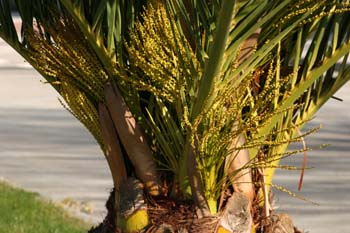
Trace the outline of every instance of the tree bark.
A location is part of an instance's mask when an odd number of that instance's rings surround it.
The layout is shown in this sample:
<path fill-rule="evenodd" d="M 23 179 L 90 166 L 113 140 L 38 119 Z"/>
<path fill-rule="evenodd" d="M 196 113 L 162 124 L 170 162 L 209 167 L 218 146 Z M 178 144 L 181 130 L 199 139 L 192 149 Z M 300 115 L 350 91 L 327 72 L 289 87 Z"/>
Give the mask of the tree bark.
<path fill-rule="evenodd" d="M 156 166 L 152 153 L 148 145 L 145 137 L 140 126 L 139 126 L 117 88 L 113 88 L 110 84 L 106 84 L 105 91 L 106 104 L 118 133 L 120 139 L 127 153 L 127 154 L 135 169 L 137 177 L 141 180 L 146 187 L 146 189 L 150 194 L 155 196 L 160 194 L 160 188 Z"/>

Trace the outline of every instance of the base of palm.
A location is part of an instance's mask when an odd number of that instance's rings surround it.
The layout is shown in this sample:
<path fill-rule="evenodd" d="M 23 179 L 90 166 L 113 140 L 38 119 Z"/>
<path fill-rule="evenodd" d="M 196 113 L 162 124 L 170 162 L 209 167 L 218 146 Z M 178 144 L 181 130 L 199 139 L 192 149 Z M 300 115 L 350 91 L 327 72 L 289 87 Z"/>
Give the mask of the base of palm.
<path fill-rule="evenodd" d="M 228 214 L 223 211 L 215 215 L 198 219 L 196 213 L 195 206 L 190 201 L 180 200 L 164 196 L 154 197 L 144 194 L 144 200 L 147 206 L 147 212 L 149 223 L 145 228 L 139 231 L 132 232 L 153 233 L 170 233 L 174 232 L 185 233 L 249 233 L 253 232 L 258 233 L 302 233 L 293 224 L 292 220 L 287 214 L 271 212 L 269 217 L 265 217 L 264 208 L 257 203 L 254 203 L 248 212 L 241 209 L 233 208 Z M 118 212 L 115 207 L 115 190 L 113 189 L 106 203 L 106 207 L 108 212 L 104 220 L 96 227 L 90 229 L 89 233 L 117 233 L 128 232 L 117 226 L 117 218 Z M 221 223 L 224 218 L 230 218 L 229 223 L 231 229 L 224 228 Z M 237 207 L 241 203 L 235 203 Z M 228 209 L 227 205 L 224 209 Z M 252 216 L 251 212 L 255 213 Z"/>

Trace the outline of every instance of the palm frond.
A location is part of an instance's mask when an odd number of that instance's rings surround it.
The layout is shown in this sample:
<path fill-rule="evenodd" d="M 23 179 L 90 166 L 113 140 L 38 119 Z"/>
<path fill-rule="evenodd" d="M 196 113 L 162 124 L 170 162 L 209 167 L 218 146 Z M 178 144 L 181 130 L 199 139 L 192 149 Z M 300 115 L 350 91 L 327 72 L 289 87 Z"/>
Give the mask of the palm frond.
<path fill-rule="evenodd" d="M 303 126 L 305 121 L 311 119 L 318 109 L 343 85 L 349 80 L 347 60 L 349 52 L 349 29 L 345 26 L 341 27 L 341 34 L 339 34 L 339 20 L 341 19 L 344 24 L 349 23 L 349 10 L 348 5 L 334 2 L 332 5 L 329 1 L 328 4 L 323 4 L 310 16 L 314 21 L 304 20 L 298 28 L 298 30 L 293 32 L 289 39 L 282 43 L 287 45 L 281 47 L 286 48 L 279 52 L 284 58 L 280 65 L 292 75 L 288 85 L 282 85 L 287 90 L 283 90 L 275 105 L 276 108 L 286 108 L 300 103 L 301 105 L 295 109 L 274 115 L 264 127 L 260 128 L 256 136 L 257 137 L 264 135 L 274 130 L 279 129 L 293 125 L 298 125 L 299 128 Z M 290 132 L 286 134 L 275 134 L 276 140 L 289 140 L 294 137 L 297 133 L 298 128 L 291 128 Z M 277 154 L 286 150 L 287 144 L 273 150 L 272 154 Z M 271 169 L 268 181 L 271 181 L 274 169 Z M 293 37 L 295 41 L 291 43 Z M 279 163 L 276 160 L 274 164 Z"/>
<path fill-rule="evenodd" d="M 114 144 L 106 138 L 112 137 L 120 140 L 133 165 L 137 175 L 143 182 L 158 183 L 157 170 L 165 170 L 173 179 L 174 191 L 187 198 L 191 196 L 206 216 L 210 207 L 211 213 L 216 211 L 216 202 L 222 190 L 236 183 L 249 183 L 242 174 L 250 175 L 261 168 L 268 177 L 266 183 L 270 184 L 273 171 L 277 168 L 293 169 L 278 165 L 278 161 L 289 154 L 285 152 L 289 143 L 300 140 L 296 133 L 339 88 L 350 79 L 350 68 L 348 58 L 350 50 L 350 6 L 348 1 L 333 0 L 329 1 L 269 0 L 220 1 L 198 0 L 149 1 L 129 0 L 103 1 L 63 0 L 58 1 L 38 0 L 29 1 L 17 0 L 16 6 L 23 23 L 21 35 L 17 33 L 10 9 L 9 0 L 0 0 L 0 36 L 35 67 L 63 97 L 72 113 L 90 130 L 102 147 Z M 100 121 L 107 118 L 109 110 L 116 130 L 107 131 L 108 126 Z M 238 156 L 244 163 L 233 165 Z M 111 83 L 114 89 L 106 87 L 106 83 Z"/>

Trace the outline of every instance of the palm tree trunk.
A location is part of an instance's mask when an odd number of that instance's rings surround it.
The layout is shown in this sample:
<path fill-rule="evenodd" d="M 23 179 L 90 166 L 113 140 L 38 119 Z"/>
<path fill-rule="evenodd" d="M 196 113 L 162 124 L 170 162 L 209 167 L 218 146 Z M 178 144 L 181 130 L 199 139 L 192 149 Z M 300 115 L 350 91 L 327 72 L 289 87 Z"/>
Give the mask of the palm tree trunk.
<path fill-rule="evenodd" d="M 150 149 L 141 128 L 136 121 L 116 86 L 114 89 L 110 84 L 105 86 L 105 92 L 106 104 L 118 133 L 118 134 L 127 154 L 135 169 L 137 177 L 141 179 L 147 190 L 152 195 L 159 195 L 160 191 L 160 187 L 158 177 L 156 170 L 156 165 Z"/>

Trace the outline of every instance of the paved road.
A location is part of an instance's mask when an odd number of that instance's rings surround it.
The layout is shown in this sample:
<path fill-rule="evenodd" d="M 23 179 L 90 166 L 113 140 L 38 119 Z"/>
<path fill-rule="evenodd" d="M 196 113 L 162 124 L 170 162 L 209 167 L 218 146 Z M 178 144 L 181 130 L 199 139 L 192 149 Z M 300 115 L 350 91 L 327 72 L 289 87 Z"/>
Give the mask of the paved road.
<path fill-rule="evenodd" d="M 68 197 L 81 202 L 91 202 L 95 208 L 95 212 L 91 215 L 83 215 L 96 223 L 102 219 L 104 212 L 103 206 L 112 185 L 107 166 L 98 147 L 91 137 L 75 119 L 61 107 L 57 100 L 57 95 L 49 86 L 41 83 L 39 75 L 31 69 L 0 40 L 0 175 L 20 186 L 41 193 L 45 196 L 57 201 Z M 349 84 L 336 95 L 343 98 L 345 102 L 330 101 L 309 126 L 313 127 L 323 123 L 323 129 L 306 139 L 308 146 L 316 148 L 320 145 L 326 143 L 332 144 L 327 148 L 308 153 L 309 165 L 316 168 L 306 172 L 303 190 L 299 194 L 321 205 L 315 206 L 291 197 L 284 193 L 276 192 L 276 198 L 281 211 L 291 213 L 297 226 L 309 232 L 322 233 L 339 233 L 350 232 L 350 172 L 348 168 L 350 163 L 350 88 Z M 296 192 L 299 176 L 299 172 L 279 171 L 275 179 L 275 183 L 283 185 L 291 190 Z M 282 163 L 300 165 L 302 156 L 298 155 L 287 159 Z"/>

